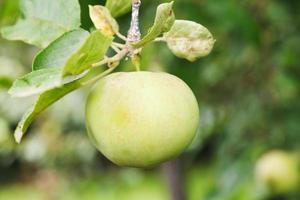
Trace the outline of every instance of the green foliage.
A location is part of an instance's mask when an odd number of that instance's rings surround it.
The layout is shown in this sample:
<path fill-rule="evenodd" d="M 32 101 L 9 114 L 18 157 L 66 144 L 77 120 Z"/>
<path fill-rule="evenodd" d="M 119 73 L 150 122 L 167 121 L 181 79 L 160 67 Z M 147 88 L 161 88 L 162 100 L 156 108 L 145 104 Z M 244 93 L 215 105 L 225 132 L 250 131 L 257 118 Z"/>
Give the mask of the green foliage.
<path fill-rule="evenodd" d="M 17 128 L 14 135 L 15 136 L 15 140 L 19 143 L 27 129 L 33 120 L 35 116 L 44 110 L 49 106 L 67 94 L 71 92 L 80 87 L 80 84 L 76 81 L 75 81 L 57 88 L 52 89 L 42 93 L 38 98 L 32 107 L 28 109 L 28 110 L 23 116 L 21 120 L 18 124 Z"/>
<path fill-rule="evenodd" d="M 111 43 L 113 38 L 105 36 L 101 32 L 97 31 L 93 31 L 90 35 L 85 42 L 76 53 L 71 56 L 63 68 L 63 72 L 62 73 L 63 77 L 65 77 L 69 75 L 78 75 L 92 67 L 92 63 L 93 64 L 102 59 L 103 59 Z"/>
<path fill-rule="evenodd" d="M 165 32 L 168 32 L 171 28 L 175 20 L 175 16 L 173 11 L 172 8 L 173 6 L 173 2 L 169 3 L 166 3 L 159 5 L 157 9 L 156 14 L 155 20 L 153 25 L 149 30 L 146 36 L 145 36 L 137 43 L 133 45 L 136 47 L 141 47 L 150 42 L 154 40 L 160 35 Z"/>
<path fill-rule="evenodd" d="M 107 7 L 101 6 L 89 6 L 89 12 L 91 19 L 93 22 L 95 27 L 101 31 L 104 35 L 112 36 L 118 33 L 119 33 L 119 26 L 117 22 L 112 16 L 110 12 Z"/>
<path fill-rule="evenodd" d="M 92 69 L 85 76 L 77 80 L 61 85 L 58 87 L 51 89 L 47 90 L 40 94 L 35 102 L 32 107 L 30 107 L 26 113 L 23 116 L 21 120 L 18 124 L 14 134 L 15 138 L 15 140 L 19 143 L 29 126 L 32 122 L 35 116 L 42 112 L 43 111 L 48 107 L 69 93 L 79 88 L 88 84 L 92 81 L 93 81 L 94 77 L 96 81 L 99 77 L 100 79 L 102 75 L 105 75 L 105 72 L 99 76 L 99 69 Z M 38 72 L 40 71 L 35 71 Z"/>
<path fill-rule="evenodd" d="M 9 92 L 13 96 L 19 97 L 28 96 L 36 94 L 40 95 L 36 102 L 23 117 L 18 126 L 15 132 L 15 138 L 19 142 L 22 137 L 35 116 L 59 99 L 74 90 L 82 86 L 80 78 L 86 79 L 85 73 L 89 73 L 94 74 L 94 70 L 89 69 L 106 64 L 112 69 L 116 68 L 119 64 L 121 59 L 128 55 L 132 57 L 133 62 L 139 70 L 139 59 L 132 51 L 142 47 L 146 44 L 153 41 L 162 34 L 169 31 L 175 22 L 175 16 L 172 9 L 173 3 L 164 3 L 158 6 L 154 23 L 146 36 L 131 47 L 126 41 L 126 44 L 113 43 L 113 34 L 124 40 L 124 36 L 120 36 L 118 22 L 111 16 L 116 15 L 114 8 L 118 8 L 119 15 L 125 7 L 119 8 L 121 1 L 107 1 L 106 7 L 100 6 L 89 6 L 89 14 L 97 30 L 89 32 L 79 28 L 80 22 L 80 10 L 77 1 L 68 2 L 54 1 L 41 2 L 36 0 L 27 1 L 23 0 L 21 9 L 25 17 L 14 26 L 2 29 L 3 36 L 11 40 L 18 38 L 30 44 L 40 44 L 41 47 L 48 46 L 42 50 L 38 54 L 33 61 L 32 72 L 16 80 Z M 24 26 L 24 23 L 29 23 L 38 19 L 38 23 L 45 27 L 42 29 L 39 27 Z M 106 53 L 110 47 L 118 53 L 114 57 L 106 58 Z M 58 34 L 52 31 L 63 26 L 64 30 Z M 174 29 L 167 38 L 170 47 L 170 37 L 173 35 Z M 186 46 L 190 46 L 188 39 L 182 41 Z M 49 35 L 44 34 L 52 34 L 51 39 L 47 38 Z M 50 22 L 53 29 L 46 24 Z M 65 3 L 70 3 L 67 9 Z M 182 38 L 189 37 L 188 35 L 183 35 Z M 4 86 L 8 82 L 2 81 Z M 201 44 L 201 38 L 197 39 Z M 178 51 L 172 51 L 178 55 Z M 188 27 L 187 23 L 182 26 Z M 64 20 L 59 20 L 61 16 Z M 63 10 L 64 14 L 60 15 Z"/>
<path fill-rule="evenodd" d="M 91 67 L 92 64 L 100 60 L 105 56 L 106 52 L 109 47 L 111 43 L 113 38 L 105 36 L 98 31 L 93 31 L 90 35 L 88 31 L 81 30 L 77 30 L 66 33 L 62 36 L 56 40 L 38 54 L 33 62 L 33 70 L 38 70 L 46 68 L 53 68 L 53 67 L 61 69 L 61 76 L 65 77 L 69 75 L 76 75 L 80 74 Z"/>
<path fill-rule="evenodd" d="M 38 20 L 32 19 L 28 19 L 30 20 L 20 20 L 12 27 L 3 28 L 1 32 L 3 37 L 10 40 L 21 40 L 27 43 L 35 45 L 42 48 L 45 47 L 52 41 L 56 38 L 66 32 L 70 30 L 62 28 L 55 26 L 54 27 L 51 23 L 45 22 L 44 23 Z M 34 31 L 34 30 L 38 30 L 39 31 Z"/>
<path fill-rule="evenodd" d="M 201 1 L 188 0 L 175 2 L 174 9 L 177 19 L 193 20 L 209 28 L 217 41 L 210 56 L 191 63 L 173 56 L 164 44 L 150 44 L 141 51 L 141 70 L 167 71 L 180 77 L 192 88 L 198 99 L 201 109 L 200 129 L 192 147 L 180 159 L 183 169 L 188 199 L 253 200 L 279 199 L 292 200 L 299 199 L 299 191 L 277 197 L 267 197 L 254 180 L 253 173 L 256 160 L 262 154 L 270 149 L 283 149 L 289 152 L 299 152 L 300 111 L 299 98 L 300 78 L 299 63 L 300 48 L 299 25 L 300 14 L 299 10 L 300 2 L 295 0 L 279 1 L 263 1 L 258 0 L 232 1 L 225 0 L 213 1 L 205 0 Z M 59 199 L 58 195 L 63 195 L 63 199 L 83 199 L 87 196 L 98 199 L 102 197 L 114 199 L 114 194 L 121 198 L 128 194 L 136 195 L 138 199 L 157 194 L 149 185 L 145 185 L 140 182 L 141 176 L 131 174 L 127 176 L 127 186 L 120 184 L 118 170 L 100 156 L 96 156 L 94 151 L 82 148 L 84 142 L 89 143 L 85 135 L 83 109 L 85 90 L 79 90 L 67 96 L 43 113 L 37 118 L 25 140 L 16 148 L 10 134 L 27 106 L 32 99 L 11 99 L 1 87 L 0 90 L 0 116 L 5 120 L 10 132 L 6 136 L 9 141 L 0 147 L 1 186 L 0 199 L 32 199 L 31 196 L 50 195 L 49 199 Z M 0 38 L 0 74 L 12 80 L 28 71 L 36 49 L 20 43 L 11 43 Z M 19 14 L 17 1 L 0 0 L 0 26 L 12 24 Z M 143 0 L 140 24 L 144 33 L 153 22 L 153 15 L 158 4 L 167 1 Z M 55 182 L 50 185 L 55 186 L 52 193 L 48 189 L 39 193 L 41 185 L 48 183 L 49 176 L 42 176 L 41 171 L 47 169 L 54 171 L 63 179 L 61 184 Z M 118 17 L 121 32 L 126 33 L 131 16 Z M 149 172 L 159 174 L 161 170 L 152 169 L 139 172 L 146 177 L 150 177 Z M 127 62 L 121 62 L 121 70 L 132 70 L 132 66 Z M 91 4 L 105 3 L 105 1 L 87 1 Z M 157 180 L 153 188 L 166 180 Z M 112 169 L 113 175 L 109 176 L 106 169 Z M 4 58 L 15 62 L 1 62 Z M 166 192 L 167 188 L 159 187 L 160 191 Z M 83 18 L 86 30 L 88 22 Z M 90 177 L 96 177 L 94 181 L 88 181 Z M 81 182 L 81 186 L 75 185 L 76 181 Z M 81 14 L 88 17 L 88 11 Z M 37 153 L 35 158 L 31 152 Z M 5 72 L 10 69 L 15 72 Z M 65 178 L 62 174 L 70 175 Z M 69 189 L 75 193 L 68 193 Z"/>
<path fill-rule="evenodd" d="M 105 5 L 110 11 L 114 17 L 117 17 L 122 15 L 130 11 L 131 7 L 132 0 L 107 0 Z"/>
<path fill-rule="evenodd" d="M 16 80 L 12 86 L 9 91 L 9 94 L 15 97 L 22 97 L 37 94 L 61 85 L 61 80 L 60 69 L 58 68 L 46 68 L 40 70 L 34 71 Z"/>
<path fill-rule="evenodd" d="M 46 68 L 52 68 L 54 67 L 59 68 L 63 68 L 67 65 L 66 64 L 74 54 L 76 54 L 79 49 L 85 44 L 90 35 L 87 31 L 79 29 L 80 30 L 74 30 L 66 33 L 57 39 L 49 45 L 49 46 L 38 53 L 33 62 L 33 64 L 32 68 L 34 71 Z"/>
<path fill-rule="evenodd" d="M 143 174 L 141 171 L 133 169 L 126 169 L 117 173 L 112 170 L 108 170 L 105 172 L 101 172 L 92 176 L 86 176 L 85 181 L 75 180 L 71 182 L 66 182 L 71 176 L 58 174 L 54 171 L 45 171 L 43 174 L 52 180 L 57 184 L 52 188 L 47 190 L 54 191 L 59 190 L 63 192 L 59 193 L 47 193 L 43 186 L 51 185 L 51 181 L 40 184 L 41 187 L 25 186 L 20 184 L 13 186 L 4 186 L 0 188 L 0 196 L 5 199 L 24 200 L 37 200 L 50 198 L 54 198 L 58 200 L 66 200 L 83 199 L 96 200 L 100 198 L 107 200 L 114 200 L 118 199 L 125 200 L 137 200 L 141 199 L 148 200 L 163 200 L 171 198 L 167 191 L 167 185 L 161 181 L 161 177 L 153 173 Z"/>
<path fill-rule="evenodd" d="M 54 4 L 52 0 L 41 1 L 37 0 L 21 0 L 21 10 L 24 17 L 23 19 L 19 19 L 17 23 L 14 26 L 3 28 L 1 32 L 3 36 L 7 39 L 12 40 L 20 40 L 37 46 L 43 48 L 45 47 L 58 37 L 64 33 L 80 27 L 80 8 L 78 2 L 75 0 L 56 0 Z"/>
<path fill-rule="evenodd" d="M 191 21 L 181 20 L 176 20 L 170 31 L 164 34 L 164 39 L 167 43 L 171 51 L 177 56 L 181 58 L 185 58 L 190 61 L 194 61 L 198 58 L 206 56 L 210 53 L 213 47 L 215 41 L 213 38 L 211 33 L 205 27 L 201 25 Z"/>

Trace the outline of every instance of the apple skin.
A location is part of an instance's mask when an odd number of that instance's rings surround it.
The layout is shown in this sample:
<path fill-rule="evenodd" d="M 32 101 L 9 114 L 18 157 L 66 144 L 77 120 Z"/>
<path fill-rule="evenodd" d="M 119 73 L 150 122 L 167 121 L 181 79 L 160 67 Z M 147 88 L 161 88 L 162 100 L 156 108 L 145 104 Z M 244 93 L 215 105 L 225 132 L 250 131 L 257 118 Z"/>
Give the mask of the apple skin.
<path fill-rule="evenodd" d="M 114 163 L 120 166 L 141 167 L 151 167 L 177 156 L 190 144 L 194 137 L 198 127 L 199 121 L 199 110 L 197 101 L 191 89 L 180 79 L 170 74 L 165 73 L 143 72 L 121 72 L 109 75 L 98 82 L 92 90 L 88 97 L 86 107 L 86 122 L 89 136 L 98 150 L 110 160 Z"/>
<path fill-rule="evenodd" d="M 257 161 L 256 166 L 256 177 L 259 182 L 267 188 L 273 193 L 278 194 L 283 194 L 291 192 L 299 187 L 299 179 L 300 177 L 297 160 L 295 155 L 279 150 L 273 150 L 266 153 Z"/>

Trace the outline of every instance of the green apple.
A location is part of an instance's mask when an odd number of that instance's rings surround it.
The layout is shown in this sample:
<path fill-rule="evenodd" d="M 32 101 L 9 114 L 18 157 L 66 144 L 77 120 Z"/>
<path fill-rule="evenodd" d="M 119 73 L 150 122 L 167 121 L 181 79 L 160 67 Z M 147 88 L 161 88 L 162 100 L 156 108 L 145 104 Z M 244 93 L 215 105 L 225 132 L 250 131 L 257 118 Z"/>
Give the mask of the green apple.
<path fill-rule="evenodd" d="M 154 166 L 179 155 L 191 142 L 195 135 L 199 122 L 199 110 L 197 101 L 191 89 L 180 79 L 172 75 L 165 73 L 143 72 L 125 72 L 121 73 L 115 73 L 108 76 L 99 81 L 92 90 L 88 97 L 86 107 L 86 122 L 89 135 L 97 149 L 109 159 L 116 164 L 121 166 L 144 167 Z"/>
<path fill-rule="evenodd" d="M 282 194 L 287 193 L 296 189 L 299 187 L 299 180 L 300 176 L 299 171 L 297 160 L 294 155 L 280 150 L 275 150 L 268 152 L 261 157 L 257 162 L 256 167 L 256 176 L 260 183 L 261 183 L 266 187 L 272 192 Z"/>

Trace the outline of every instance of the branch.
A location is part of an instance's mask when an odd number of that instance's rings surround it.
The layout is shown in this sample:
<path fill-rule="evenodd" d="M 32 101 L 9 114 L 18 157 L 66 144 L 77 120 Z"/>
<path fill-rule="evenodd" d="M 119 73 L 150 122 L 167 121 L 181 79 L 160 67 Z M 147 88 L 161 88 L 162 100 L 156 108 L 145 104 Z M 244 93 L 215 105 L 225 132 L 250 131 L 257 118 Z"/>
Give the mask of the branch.
<path fill-rule="evenodd" d="M 101 66 L 107 64 L 109 65 L 117 62 L 124 58 L 125 56 L 129 56 L 133 59 L 134 59 L 137 70 L 139 70 L 139 60 L 137 55 L 139 54 L 140 50 L 141 49 L 135 49 L 132 45 L 132 44 L 137 42 L 141 39 L 141 35 L 139 27 L 139 11 L 141 4 L 141 0 L 132 0 L 132 16 L 130 28 L 128 32 L 127 39 L 127 41 L 125 45 L 114 42 L 113 42 L 111 46 L 117 53 L 115 56 L 109 58 L 105 58 L 102 60 L 98 62 L 93 64 L 92 67 L 96 67 Z M 121 34 L 117 34 L 118 37 L 125 39 Z M 121 50 L 118 49 L 121 48 Z"/>
<path fill-rule="evenodd" d="M 186 195 L 184 189 L 184 184 L 183 175 L 181 171 L 181 168 L 179 159 L 174 159 L 176 160 L 169 161 L 162 165 L 163 172 L 165 175 L 168 182 L 172 200 L 184 200 L 186 199 Z"/>
<path fill-rule="evenodd" d="M 141 0 L 132 0 L 132 16 L 130 29 L 129 29 L 127 38 L 127 42 L 130 44 L 137 42 L 140 40 L 141 35 L 139 27 L 139 11 L 141 4 Z"/>
<path fill-rule="evenodd" d="M 123 49 L 125 46 L 126 45 L 119 43 L 115 42 L 111 43 L 119 48 Z"/>
<path fill-rule="evenodd" d="M 93 67 L 97 67 L 101 66 L 105 64 L 113 63 L 119 61 L 125 57 L 128 53 L 127 49 L 126 48 L 122 50 L 118 53 L 112 57 L 110 58 L 105 58 L 99 62 L 97 63 L 95 63 L 91 66 Z"/>
<path fill-rule="evenodd" d="M 155 39 L 154 42 L 166 42 L 166 39 L 163 37 L 159 37 Z"/>
<path fill-rule="evenodd" d="M 118 33 L 115 34 L 122 40 L 125 41 L 127 41 L 127 37 L 118 32 Z"/>

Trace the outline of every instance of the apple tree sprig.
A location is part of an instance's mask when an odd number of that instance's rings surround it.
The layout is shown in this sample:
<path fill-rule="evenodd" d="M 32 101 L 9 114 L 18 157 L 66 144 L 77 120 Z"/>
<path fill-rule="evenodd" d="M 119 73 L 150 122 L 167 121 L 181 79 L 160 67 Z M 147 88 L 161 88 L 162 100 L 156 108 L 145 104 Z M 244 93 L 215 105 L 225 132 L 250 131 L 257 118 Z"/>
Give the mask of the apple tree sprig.
<path fill-rule="evenodd" d="M 93 83 L 112 72 L 126 56 L 130 58 L 138 71 L 140 67 L 139 54 L 146 45 L 153 42 L 166 42 L 170 50 L 178 57 L 193 61 L 210 53 L 215 41 L 209 31 L 203 26 L 195 22 L 184 20 L 176 20 L 173 10 L 173 2 L 160 4 L 157 9 L 154 23 L 145 36 L 141 37 L 138 17 L 141 0 L 107 0 L 105 5 L 89 6 L 90 17 L 94 24 L 96 30 L 88 31 L 81 28 L 80 17 L 80 6 L 78 0 L 43 0 L 42 4 L 37 0 L 21 0 L 20 6 L 23 17 L 18 20 L 15 25 L 4 27 L 1 31 L 1 35 L 8 40 L 19 40 L 38 47 L 42 50 L 34 58 L 31 72 L 16 80 L 9 91 L 10 95 L 16 97 L 25 97 L 33 95 L 38 95 L 37 99 L 24 115 L 15 130 L 15 140 L 19 143 L 28 128 L 35 117 L 51 105 L 69 93 L 79 88 Z M 115 18 L 127 12 L 132 8 L 132 21 L 127 37 L 119 33 L 119 25 Z M 116 54 L 110 58 L 107 54 L 109 48 L 114 50 Z M 121 43 L 113 41 L 117 37 L 125 42 Z M 106 70 L 103 66 L 107 66 Z"/>

